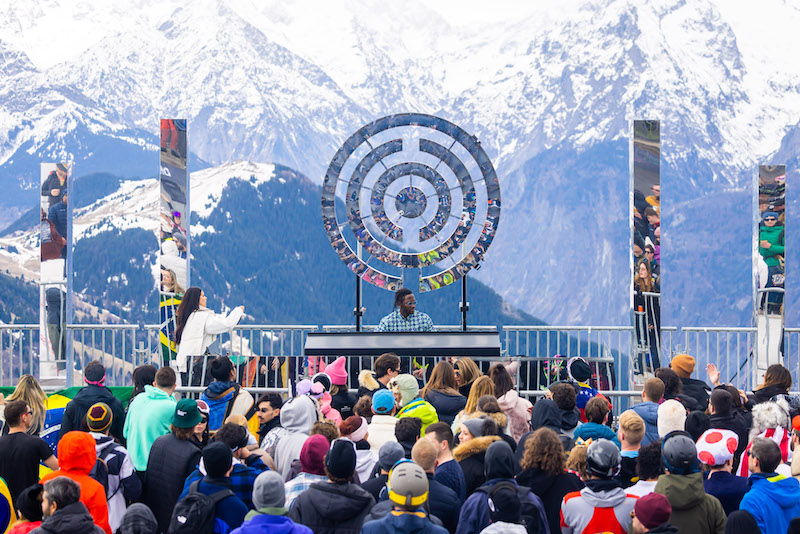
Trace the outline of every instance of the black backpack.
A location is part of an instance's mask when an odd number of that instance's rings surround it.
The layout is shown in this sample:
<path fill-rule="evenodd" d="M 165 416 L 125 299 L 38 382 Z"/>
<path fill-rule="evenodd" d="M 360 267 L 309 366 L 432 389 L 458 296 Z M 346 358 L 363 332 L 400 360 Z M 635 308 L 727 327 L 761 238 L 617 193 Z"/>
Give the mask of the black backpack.
<path fill-rule="evenodd" d="M 547 528 L 546 523 L 544 523 L 539 510 L 528 498 L 530 491 L 529 487 L 521 486 L 507 481 L 497 483 L 492 486 L 485 485 L 480 487 L 475 490 L 487 495 L 487 500 L 496 493 L 503 490 L 510 490 L 516 493 L 520 504 L 520 513 L 521 519 L 520 523 L 524 525 L 528 534 L 543 534 Z"/>
<path fill-rule="evenodd" d="M 109 455 L 117 449 L 117 445 L 113 444 L 112 445 L 105 447 L 97 458 L 95 464 L 89 474 L 89 476 L 101 484 L 104 488 L 107 499 L 108 502 L 114 495 L 109 495 L 109 472 L 106 459 Z M 119 485 L 117 489 L 114 493 L 115 495 L 119 490 Z"/>
<path fill-rule="evenodd" d="M 216 518 L 216 504 L 230 496 L 235 496 L 231 489 L 220 490 L 210 495 L 201 494 L 198 490 L 200 480 L 196 480 L 190 484 L 188 494 L 178 502 L 174 508 L 167 534 L 227 534 L 231 528 L 221 520 Z"/>

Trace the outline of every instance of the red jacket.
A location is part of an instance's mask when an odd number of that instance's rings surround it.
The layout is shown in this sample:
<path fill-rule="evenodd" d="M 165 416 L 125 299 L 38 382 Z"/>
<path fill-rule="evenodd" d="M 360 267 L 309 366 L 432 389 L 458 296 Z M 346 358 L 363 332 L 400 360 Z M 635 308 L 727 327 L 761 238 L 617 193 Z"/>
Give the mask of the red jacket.
<path fill-rule="evenodd" d="M 81 491 L 80 501 L 85 505 L 94 519 L 94 523 L 103 529 L 108 534 L 112 534 L 108 518 L 108 507 L 104 488 L 100 483 L 88 476 L 96 462 L 95 440 L 89 433 L 80 431 L 70 431 L 63 436 L 58 443 L 57 454 L 59 465 L 59 470 L 49 473 L 40 480 L 42 484 L 59 476 L 66 476 L 79 484 Z"/>

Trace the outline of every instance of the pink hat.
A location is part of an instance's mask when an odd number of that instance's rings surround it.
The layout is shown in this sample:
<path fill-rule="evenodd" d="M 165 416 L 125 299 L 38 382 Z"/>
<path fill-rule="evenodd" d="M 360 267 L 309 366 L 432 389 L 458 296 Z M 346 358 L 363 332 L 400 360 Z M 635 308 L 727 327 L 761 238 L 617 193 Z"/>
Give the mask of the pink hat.
<path fill-rule="evenodd" d="M 333 385 L 345 385 L 348 377 L 347 373 L 345 369 L 346 360 L 344 356 L 342 356 L 326 367 L 325 372 L 330 378 Z"/>
<path fill-rule="evenodd" d="M 704 432 L 698 440 L 696 445 L 699 460 L 704 464 L 712 466 L 721 465 L 732 459 L 738 446 L 738 437 L 736 433 L 732 431 L 723 429 L 712 428 Z"/>

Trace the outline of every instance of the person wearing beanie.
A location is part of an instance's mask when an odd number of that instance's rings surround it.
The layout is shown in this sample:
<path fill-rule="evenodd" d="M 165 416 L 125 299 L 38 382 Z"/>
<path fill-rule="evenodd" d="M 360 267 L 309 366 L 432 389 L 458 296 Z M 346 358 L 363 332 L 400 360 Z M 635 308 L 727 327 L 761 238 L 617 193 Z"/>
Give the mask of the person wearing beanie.
<path fill-rule="evenodd" d="M 710 420 L 710 428 L 714 429 L 727 430 L 733 431 L 737 435 L 738 441 L 738 446 L 733 457 L 733 471 L 736 471 L 740 463 L 740 459 L 749 441 L 748 432 L 748 424 L 745 420 L 741 412 L 735 408 L 734 399 L 730 392 L 724 387 L 716 387 L 711 393 L 709 402 Z"/>
<path fill-rule="evenodd" d="M 700 534 L 720 533 L 724 531 L 726 519 L 725 511 L 717 498 L 705 492 L 696 445 L 690 436 L 684 431 L 668 433 L 662 443 L 662 457 L 666 473 L 659 477 L 654 492 L 666 496 L 672 508 L 670 522 L 681 532 L 690 532 Z"/>
<path fill-rule="evenodd" d="M 102 401 L 112 409 L 113 419 L 109 434 L 121 442 L 124 438 L 123 433 L 125 414 L 121 403 L 105 385 L 106 371 L 102 363 L 98 361 L 91 361 L 84 368 L 83 376 L 86 386 L 80 389 L 66 406 L 62 418 L 59 439 L 69 432 L 75 430 L 83 430 L 87 411 L 93 405 Z"/>
<path fill-rule="evenodd" d="M 256 478 L 253 494 L 253 500 L 256 506 L 256 510 L 248 512 L 244 523 L 238 528 L 232 531 L 232 534 L 264 534 L 268 533 L 283 534 L 313 534 L 310 528 L 296 523 L 288 517 L 288 509 L 291 505 L 286 500 L 284 484 L 279 474 L 273 471 L 265 471 Z"/>
<path fill-rule="evenodd" d="M 394 394 L 396 403 L 400 408 L 396 415 L 397 418 L 412 417 L 418 417 L 422 422 L 422 434 L 423 436 L 428 425 L 439 421 L 435 408 L 431 404 L 419 397 L 419 385 L 416 378 L 409 374 L 402 374 L 392 379 L 389 383 L 389 388 Z"/>
<path fill-rule="evenodd" d="M 123 431 L 128 449 L 135 469 L 140 472 L 144 472 L 147 467 L 147 463 L 152 445 L 158 437 L 168 434 L 177 402 L 174 396 L 177 380 L 176 372 L 171 367 L 162 367 L 156 373 L 154 383 L 144 385 L 144 391 L 133 399 L 129 405 Z"/>
<path fill-rule="evenodd" d="M 631 523 L 631 513 L 638 497 L 627 494 L 616 477 L 619 473 L 621 458 L 620 452 L 614 443 L 602 438 L 591 443 L 586 450 L 586 487 L 579 491 L 572 492 L 565 495 L 561 508 L 561 524 L 563 533 L 600 532 L 626 532 Z"/>
<path fill-rule="evenodd" d="M 275 454 L 273 455 L 277 471 L 285 478 L 290 471 L 292 462 L 298 458 L 303 445 L 310 434 L 311 428 L 319 417 L 316 401 L 306 395 L 300 395 L 285 402 L 280 414 L 281 425 L 286 432 L 277 442 L 275 446 Z"/>
<path fill-rule="evenodd" d="M 691 356 L 687 354 L 679 354 L 674 357 L 670 363 L 670 367 L 678 376 L 682 385 L 683 393 L 697 402 L 696 409 L 700 411 L 705 411 L 708 406 L 709 396 L 711 389 L 705 381 L 690 378 L 695 369 L 695 359 Z"/>
<path fill-rule="evenodd" d="M 95 441 L 90 434 L 80 431 L 70 431 L 59 440 L 57 448 L 57 456 L 59 460 L 59 469 L 49 473 L 41 478 L 41 483 L 46 486 L 47 482 L 62 476 L 69 478 L 80 486 L 80 502 L 84 504 L 93 518 L 95 524 L 108 534 L 112 532 L 108 519 L 108 507 L 103 486 L 89 475 L 96 462 Z"/>
<path fill-rule="evenodd" d="M 486 451 L 493 443 L 502 439 L 497 433 L 497 424 L 481 412 L 475 412 L 461 423 L 459 434 L 459 445 L 453 449 L 453 456 L 463 471 L 466 495 L 468 497 L 480 486 L 486 482 L 484 466 L 485 466 Z"/>
<path fill-rule="evenodd" d="M 566 362 L 568 378 L 576 389 L 577 394 L 576 403 L 580 413 L 581 422 L 587 422 L 584 412 L 585 407 L 589 400 L 598 395 L 598 391 L 589 384 L 592 372 L 591 368 L 585 359 L 580 357 L 573 357 Z"/>
<path fill-rule="evenodd" d="M 357 461 L 356 466 L 356 471 L 359 481 L 365 481 L 369 479 L 378 460 L 376 453 L 372 451 L 368 439 L 368 423 L 364 417 L 354 415 L 349 417 L 340 424 L 339 428 L 342 439 L 347 439 L 355 444 Z"/>
<path fill-rule="evenodd" d="M 698 458 L 702 465 L 702 470 L 708 475 L 704 482 L 704 490 L 710 495 L 717 497 L 727 515 L 739 508 L 740 501 L 749 488 L 748 478 L 732 475 L 734 454 L 738 447 L 738 437 L 733 431 L 713 428 L 708 430 L 702 434 L 696 443 Z"/>
<path fill-rule="evenodd" d="M 214 441 L 205 447 L 202 452 L 202 461 L 207 475 L 202 479 L 194 481 L 181 493 L 179 500 L 191 493 L 197 492 L 209 496 L 223 490 L 231 490 L 230 475 L 233 469 L 233 454 L 229 445 L 220 441 Z M 244 521 L 248 510 L 242 499 L 231 493 L 217 502 L 215 508 L 215 518 L 222 521 L 232 529 L 239 527 Z"/>
<path fill-rule="evenodd" d="M 324 464 L 325 456 L 331 444 L 326 437 L 320 434 L 316 434 L 309 437 L 302 446 L 299 459 L 301 467 L 301 471 L 297 476 L 285 483 L 285 488 L 286 508 L 290 509 L 297 497 L 314 483 L 326 481 L 327 479 L 324 468 Z"/>
<path fill-rule="evenodd" d="M 367 522 L 361 532 L 365 534 L 447 534 L 446 529 L 433 523 L 428 511 L 433 505 L 429 490 L 430 479 L 426 477 L 421 467 L 412 462 L 404 461 L 393 468 L 391 472 L 387 483 L 388 495 L 385 505 L 391 508 L 391 513 L 387 513 L 380 519 Z"/>
<path fill-rule="evenodd" d="M 368 435 L 367 440 L 373 450 L 380 450 L 383 445 L 390 441 L 396 441 L 395 434 L 395 427 L 398 420 L 394 415 L 396 411 L 395 398 L 393 393 L 387 389 L 381 389 L 372 394 L 372 403 L 371 410 L 373 415 L 368 428 Z"/>
<path fill-rule="evenodd" d="M 229 477 L 231 490 L 246 506 L 250 510 L 256 508 L 252 499 L 253 489 L 256 477 L 262 472 L 266 471 L 268 467 L 260 455 L 248 448 L 249 431 L 245 427 L 235 423 L 224 423 L 215 435 L 212 441 L 225 443 L 233 452 L 234 465 Z M 186 478 L 183 488 L 184 493 L 194 481 L 202 479 L 207 473 L 201 461 L 201 465 Z M 270 460 L 267 454 L 265 459 Z"/>
<path fill-rule="evenodd" d="M 469 496 L 462 507 L 455 534 L 477 534 L 489 525 L 491 521 L 489 503 L 492 496 L 496 494 L 495 490 L 501 487 L 508 487 L 516 490 L 518 505 L 523 515 L 527 515 L 529 520 L 538 523 L 536 532 L 544 532 L 549 529 L 547 516 L 541 499 L 527 488 L 519 486 L 514 477 L 515 467 L 514 454 L 509 444 L 501 440 L 491 444 L 486 451 L 484 466 L 484 477 L 486 481 Z"/>
<path fill-rule="evenodd" d="M 19 517 L 7 534 L 26 534 L 41 524 L 43 517 L 42 504 L 41 500 L 43 495 L 43 486 L 38 483 L 28 487 L 21 492 L 14 503 L 15 508 Z"/>
<path fill-rule="evenodd" d="M 405 459 L 405 452 L 403 447 L 396 441 L 388 441 L 379 451 L 378 460 L 379 474 L 361 483 L 361 487 L 367 491 L 374 497 L 376 502 L 380 501 L 381 494 L 385 487 L 388 480 L 389 473 L 394 465 L 399 461 Z"/>
<path fill-rule="evenodd" d="M 632 522 L 632 530 L 633 534 L 659 533 L 666 534 L 676 534 L 679 532 L 677 528 L 668 523 L 672 512 L 672 508 L 668 500 L 663 495 L 656 493 L 652 493 L 638 499 L 634 507 L 634 516 Z"/>
<path fill-rule="evenodd" d="M 139 503 L 134 503 L 125 511 L 118 529 L 114 534 L 157 534 L 158 524 L 151 510 L 143 504 Z"/>
<path fill-rule="evenodd" d="M 782 460 L 780 448 L 773 440 L 765 438 L 755 438 L 748 452 L 749 471 L 753 473 L 750 477 L 750 490 L 743 496 L 739 509 L 749 512 L 755 519 L 763 534 L 775 534 L 787 532 L 791 519 L 800 516 L 800 484 L 796 479 L 775 473 Z"/>
<path fill-rule="evenodd" d="M 354 414 L 353 409 L 358 400 L 356 396 L 348 391 L 348 374 L 346 370 L 346 358 L 342 356 L 338 358 L 332 363 L 325 368 L 325 373 L 330 379 L 330 383 L 331 407 L 339 412 L 343 421 Z"/>
<path fill-rule="evenodd" d="M 684 406 L 676 400 L 670 399 L 662 403 L 657 410 L 658 416 L 657 426 L 659 436 L 663 438 L 668 434 L 675 431 L 684 431 L 687 414 Z"/>
<path fill-rule="evenodd" d="M 325 457 L 325 470 L 328 480 L 313 484 L 298 496 L 288 513 L 291 520 L 309 527 L 315 534 L 358 534 L 366 517 L 375 504 L 375 498 L 359 486 L 351 482 L 355 473 L 356 459 L 355 445 L 350 441 L 338 439 L 333 442 Z"/>
<path fill-rule="evenodd" d="M 527 534 L 527 527 L 522 523 L 519 500 L 517 493 L 513 488 L 500 488 L 488 497 L 490 513 L 489 513 L 491 524 L 482 530 L 480 534 Z M 560 532 L 560 528 L 555 532 Z"/>
<path fill-rule="evenodd" d="M 184 398 L 176 403 L 170 427 L 170 433 L 156 439 L 149 454 L 144 487 L 144 502 L 152 511 L 159 525 L 159 532 L 167 532 L 173 510 L 182 492 L 185 480 L 197 467 L 201 459 L 201 449 L 193 442 L 194 428 L 202 419 L 196 400 Z"/>
<path fill-rule="evenodd" d="M 130 456 L 125 447 L 116 443 L 114 439 L 108 435 L 112 423 L 113 415 L 109 406 L 104 403 L 95 403 L 87 412 L 86 423 L 91 435 L 94 439 L 97 458 L 106 464 L 107 472 L 107 497 L 109 521 L 112 531 L 116 532 L 126 509 L 126 502 L 138 500 L 141 494 L 141 480 L 136 473 Z"/>

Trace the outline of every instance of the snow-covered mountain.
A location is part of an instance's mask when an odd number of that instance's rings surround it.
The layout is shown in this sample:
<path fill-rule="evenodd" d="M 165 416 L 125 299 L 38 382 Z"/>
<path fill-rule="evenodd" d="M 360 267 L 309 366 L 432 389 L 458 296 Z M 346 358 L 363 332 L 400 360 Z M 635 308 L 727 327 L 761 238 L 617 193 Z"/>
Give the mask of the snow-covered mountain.
<path fill-rule="evenodd" d="M 664 324 L 741 324 L 748 319 L 749 266 L 752 168 L 771 156 L 798 161 L 796 124 L 800 123 L 800 62 L 793 57 L 793 30 L 800 22 L 800 9 L 786 0 L 765 0 L 757 10 L 721 0 L 610 0 L 482 4 L 477 2 L 385 3 L 368 0 L 317 3 L 240 0 L 158 1 L 140 0 L 75 5 L 62 0 L 12 4 L 0 12 L 0 104 L 0 184 L 15 191 L 0 201 L 8 209 L 19 210 L 35 202 L 29 179 L 38 161 L 66 157 L 76 160 L 78 172 L 101 170 L 140 176 L 154 165 L 157 118 L 168 115 L 190 118 L 190 150 L 213 165 L 241 158 L 287 164 L 318 182 L 337 146 L 362 124 L 385 114 L 409 111 L 436 113 L 477 135 L 495 163 L 503 187 L 504 216 L 485 266 L 474 275 L 523 310 L 561 324 L 618 324 L 628 322 L 628 120 L 637 117 L 662 119 L 664 215 Z"/>

